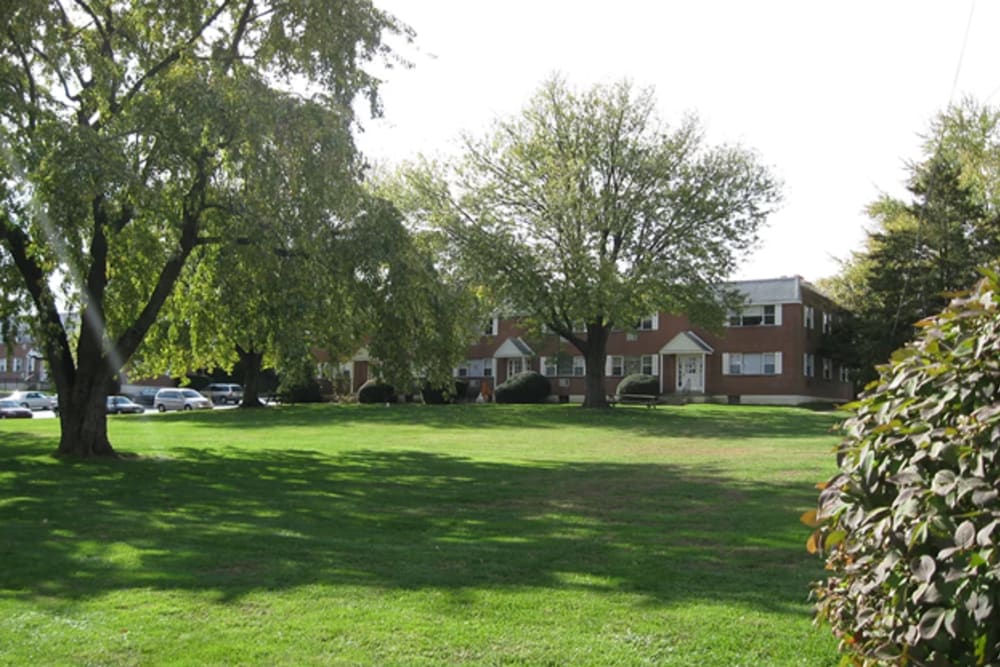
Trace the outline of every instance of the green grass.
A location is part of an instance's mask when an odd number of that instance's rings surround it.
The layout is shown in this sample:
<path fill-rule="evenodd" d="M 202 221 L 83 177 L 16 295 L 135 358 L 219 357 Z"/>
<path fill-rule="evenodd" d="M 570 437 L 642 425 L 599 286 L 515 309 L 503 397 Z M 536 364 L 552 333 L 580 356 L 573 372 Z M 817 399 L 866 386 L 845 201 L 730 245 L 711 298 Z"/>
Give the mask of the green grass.
<path fill-rule="evenodd" d="M 310 406 L 110 419 L 112 441 L 130 460 L 70 464 L 50 457 L 57 440 L 57 421 L 0 422 L 0 664 L 69 665 L 809 665 L 836 665 L 836 645 L 827 628 L 812 627 L 807 584 L 823 575 L 820 563 L 803 549 L 808 532 L 797 517 L 815 503 L 814 483 L 832 473 L 835 413 L 744 406 L 626 407 L 599 414 L 567 406 Z"/>

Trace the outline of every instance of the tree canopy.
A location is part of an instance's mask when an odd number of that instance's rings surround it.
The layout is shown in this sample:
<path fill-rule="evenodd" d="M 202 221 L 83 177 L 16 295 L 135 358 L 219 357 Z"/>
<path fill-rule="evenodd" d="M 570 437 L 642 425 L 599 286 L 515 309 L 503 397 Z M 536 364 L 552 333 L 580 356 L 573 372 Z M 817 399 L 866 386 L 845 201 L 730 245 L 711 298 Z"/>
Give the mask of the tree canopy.
<path fill-rule="evenodd" d="M 779 199 L 779 184 L 752 152 L 738 146 L 708 146 L 696 117 L 688 117 L 672 128 L 658 118 L 653 93 L 623 82 L 578 92 L 556 77 L 544 84 L 519 115 L 501 121 L 483 138 L 466 138 L 463 158 L 446 165 L 425 163 L 405 173 L 410 195 L 399 204 L 410 213 L 445 233 L 450 260 L 477 279 L 504 308 L 528 316 L 568 340 L 587 358 L 587 406 L 605 406 L 603 379 L 606 342 L 612 327 L 628 327 L 658 309 L 689 314 L 694 320 L 721 324 L 725 310 L 719 287 L 733 271 L 742 253 L 755 244 L 760 226 Z"/>
<path fill-rule="evenodd" d="M 112 454 L 102 406 L 107 383 L 136 352 L 191 258 L 207 248 L 235 238 L 252 238 L 265 232 L 268 222 L 284 215 L 318 218 L 343 189 L 334 188 L 308 200 L 282 196 L 264 216 L 266 200 L 288 160 L 272 162 L 274 147 L 282 144 L 281 134 L 323 126 L 328 143 L 293 142 L 301 160 L 332 149 L 341 164 L 331 179 L 347 184 L 357 179 L 359 165 L 351 136 L 356 96 L 368 97 L 377 112 L 377 80 L 364 69 L 368 63 L 390 57 L 383 40 L 387 34 L 410 36 L 407 28 L 365 0 L 235 0 L 159 2 L 91 0 L 27 0 L 0 6 L 4 37 L 0 44 L 0 262 L 4 287 L 16 286 L 14 306 L 35 315 L 35 330 L 60 396 L 61 454 L 83 456 Z M 64 308 L 78 312 L 79 330 L 63 321 Z"/>
<path fill-rule="evenodd" d="M 860 381 L 865 384 L 876 376 L 875 366 L 886 362 L 892 352 L 912 339 L 916 331 L 914 324 L 944 307 L 953 293 L 970 288 L 979 276 L 977 268 L 987 265 L 1000 255 L 1000 133 L 1000 111 L 968 100 L 939 114 L 926 137 L 921 160 L 909 164 L 909 201 L 884 195 L 867 208 L 874 223 L 863 248 L 846 261 L 839 275 L 822 283 L 824 287 L 855 315 L 850 348 L 857 354 L 850 362 L 860 368 Z"/>

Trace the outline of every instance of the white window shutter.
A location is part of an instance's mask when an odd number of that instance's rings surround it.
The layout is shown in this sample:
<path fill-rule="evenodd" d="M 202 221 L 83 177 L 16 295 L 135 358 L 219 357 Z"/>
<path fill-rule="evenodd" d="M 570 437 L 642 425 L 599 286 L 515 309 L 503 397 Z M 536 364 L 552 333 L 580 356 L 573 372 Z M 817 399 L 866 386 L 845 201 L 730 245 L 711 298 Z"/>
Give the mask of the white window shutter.
<path fill-rule="evenodd" d="M 779 303 L 780 304 L 775 304 L 775 326 L 782 326 L 782 317 L 783 305 Z"/>
<path fill-rule="evenodd" d="M 722 375 L 730 375 L 730 353 L 722 353 Z"/>
<path fill-rule="evenodd" d="M 660 355 L 656 354 L 652 356 L 652 360 L 651 367 L 653 376 L 659 376 L 659 356 Z M 654 318 L 654 329 L 656 322 Z"/>
<path fill-rule="evenodd" d="M 612 355 L 606 355 L 605 372 L 605 376 L 611 377 L 612 373 Z"/>
<path fill-rule="evenodd" d="M 774 352 L 775 362 L 775 375 L 782 375 L 782 352 Z"/>
<path fill-rule="evenodd" d="M 539 369 L 541 374 L 545 376 L 548 375 L 547 371 L 547 367 L 546 363 L 547 357 L 541 356 L 539 359 Z"/>
<path fill-rule="evenodd" d="M 659 315 L 658 311 L 653 313 L 652 320 L 652 330 L 659 330 Z M 654 361 L 654 369 L 657 367 Z M 655 371 L 654 374 L 658 374 Z"/>

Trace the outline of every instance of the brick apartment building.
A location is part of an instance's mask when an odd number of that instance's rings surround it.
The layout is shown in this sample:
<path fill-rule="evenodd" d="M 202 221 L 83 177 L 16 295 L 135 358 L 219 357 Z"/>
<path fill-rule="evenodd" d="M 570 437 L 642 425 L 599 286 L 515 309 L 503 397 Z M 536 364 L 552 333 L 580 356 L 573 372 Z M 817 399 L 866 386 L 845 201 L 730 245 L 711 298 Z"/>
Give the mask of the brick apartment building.
<path fill-rule="evenodd" d="M 773 404 L 799 404 L 817 401 L 844 402 L 854 398 L 847 368 L 820 354 L 822 337 L 832 333 L 834 319 L 841 311 L 835 303 L 801 277 L 735 282 L 728 285 L 746 294 L 746 306 L 739 312 L 732 312 L 720 334 L 692 325 L 685 316 L 660 312 L 643 319 L 634 330 L 611 332 L 607 348 L 605 391 L 613 395 L 622 377 L 637 372 L 659 377 L 661 397 L 689 400 Z M 517 318 L 493 317 L 478 340 L 469 347 L 465 360 L 455 371 L 455 376 L 469 380 L 471 385 L 492 388 L 518 372 L 534 369 L 551 379 L 553 397 L 561 401 L 581 402 L 585 392 L 585 361 L 575 348 L 555 335 L 530 336 Z M 355 390 L 368 379 L 370 360 L 361 352 L 347 368 Z"/>

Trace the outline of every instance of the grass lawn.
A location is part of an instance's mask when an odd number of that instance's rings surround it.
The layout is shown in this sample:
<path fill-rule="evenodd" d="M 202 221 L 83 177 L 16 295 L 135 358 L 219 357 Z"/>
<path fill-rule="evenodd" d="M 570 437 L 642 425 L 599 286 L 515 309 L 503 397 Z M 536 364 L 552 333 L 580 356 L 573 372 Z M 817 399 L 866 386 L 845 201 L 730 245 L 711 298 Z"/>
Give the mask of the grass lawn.
<path fill-rule="evenodd" d="M 59 424 L 54 420 L 0 421 L 0 665 L 722 665 L 836 665 L 836 646 L 828 629 L 812 627 L 807 584 L 823 574 L 820 562 L 804 550 L 808 531 L 797 518 L 816 501 L 815 483 L 833 473 L 836 414 L 745 406 L 623 407 L 597 414 L 570 406 L 321 406 L 184 414 L 112 417 L 108 426 L 116 448 L 133 459 L 80 464 L 53 459 Z"/>

